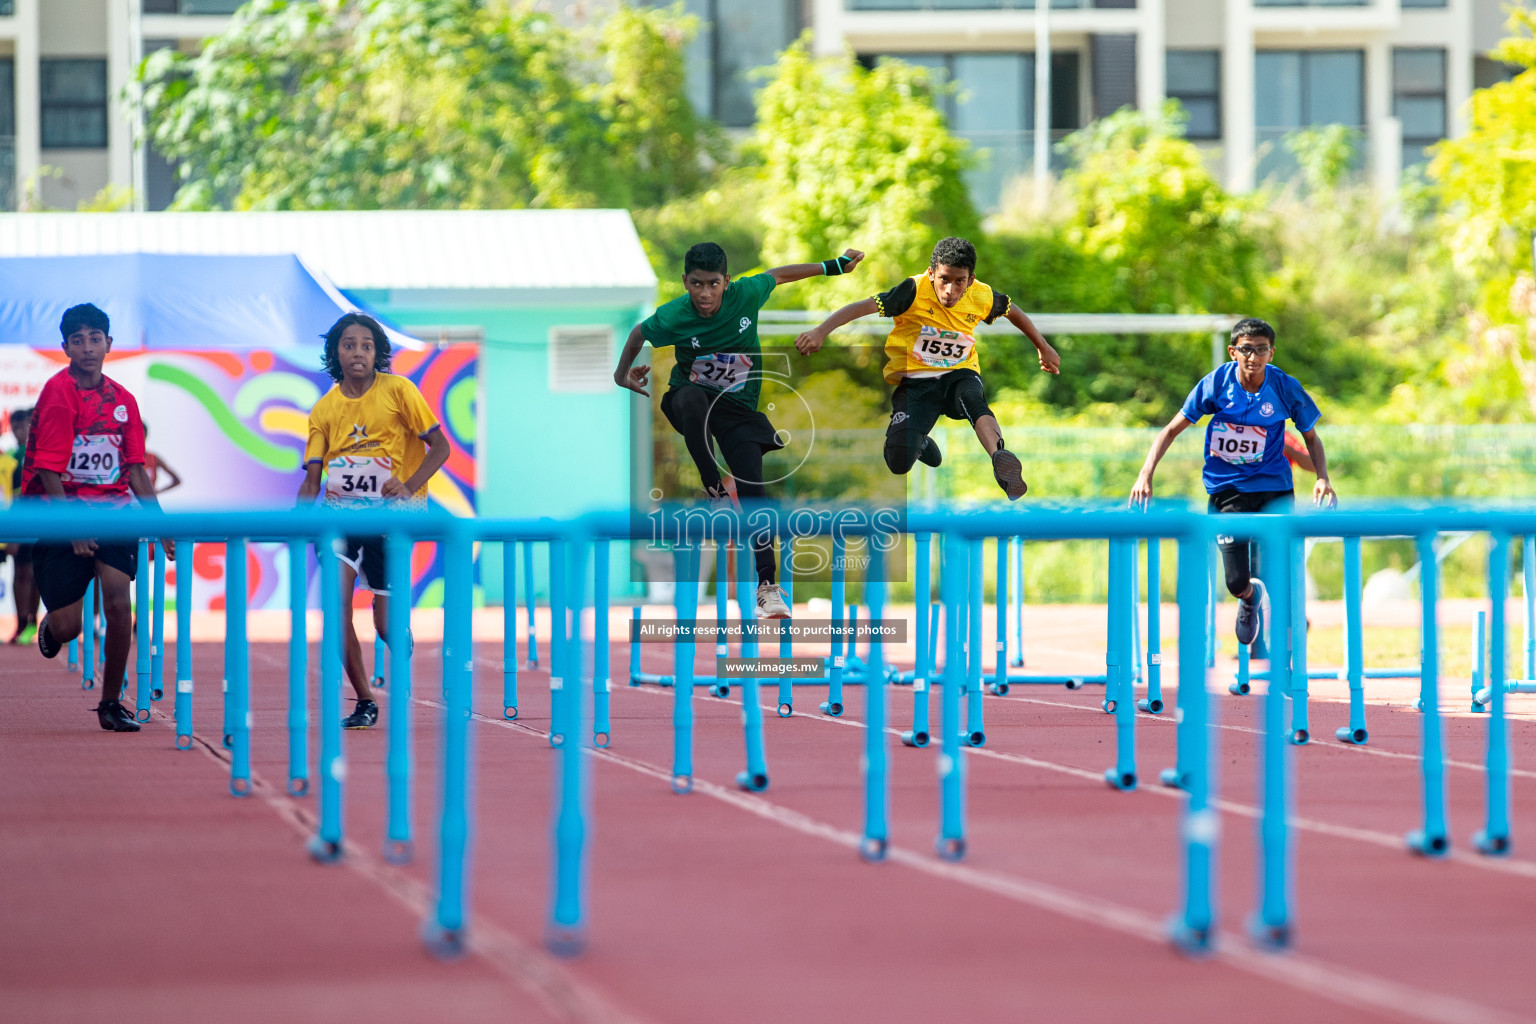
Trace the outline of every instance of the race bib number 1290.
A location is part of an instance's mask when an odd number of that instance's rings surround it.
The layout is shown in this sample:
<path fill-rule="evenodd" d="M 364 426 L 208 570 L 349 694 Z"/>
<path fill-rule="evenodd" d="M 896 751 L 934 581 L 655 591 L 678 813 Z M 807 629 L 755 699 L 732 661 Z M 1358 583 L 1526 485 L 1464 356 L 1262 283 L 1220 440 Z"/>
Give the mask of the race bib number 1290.
<path fill-rule="evenodd" d="M 121 437 L 115 434 L 78 435 L 74 438 L 69 466 L 66 475 L 73 483 L 101 486 L 117 483 L 121 473 L 120 447 Z"/>
<path fill-rule="evenodd" d="M 1262 427 L 1221 422 L 1214 422 L 1211 427 L 1209 452 L 1211 456 L 1231 464 L 1242 465 L 1256 464 L 1263 460 L 1267 438 L 1266 430 Z"/>

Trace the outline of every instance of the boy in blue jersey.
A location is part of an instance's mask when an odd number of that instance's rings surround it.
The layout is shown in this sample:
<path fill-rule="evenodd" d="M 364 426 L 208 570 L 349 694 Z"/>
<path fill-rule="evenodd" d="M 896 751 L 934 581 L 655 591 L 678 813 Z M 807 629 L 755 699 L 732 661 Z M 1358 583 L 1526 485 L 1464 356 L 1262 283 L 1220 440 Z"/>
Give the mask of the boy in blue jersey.
<path fill-rule="evenodd" d="M 1211 513 L 1245 513 L 1288 510 L 1294 506 L 1294 483 L 1285 451 L 1285 420 L 1292 420 L 1301 434 L 1317 476 L 1312 495 L 1315 505 L 1334 505 L 1337 499 L 1329 479 L 1323 443 L 1315 430 L 1320 411 L 1300 383 L 1271 363 L 1276 333 L 1265 321 L 1248 317 L 1233 327 L 1229 352 L 1231 360 L 1203 378 L 1189 394 L 1181 411 L 1156 437 L 1131 494 L 1131 504 L 1143 507 L 1153 494 L 1153 477 L 1158 464 L 1177 435 L 1209 414 L 1211 419 L 1206 432 L 1206 455 L 1203 477 Z M 1240 601 L 1235 633 L 1240 644 L 1251 644 L 1258 633 L 1261 584 L 1253 578 L 1248 539 L 1220 536 L 1227 589 Z"/>

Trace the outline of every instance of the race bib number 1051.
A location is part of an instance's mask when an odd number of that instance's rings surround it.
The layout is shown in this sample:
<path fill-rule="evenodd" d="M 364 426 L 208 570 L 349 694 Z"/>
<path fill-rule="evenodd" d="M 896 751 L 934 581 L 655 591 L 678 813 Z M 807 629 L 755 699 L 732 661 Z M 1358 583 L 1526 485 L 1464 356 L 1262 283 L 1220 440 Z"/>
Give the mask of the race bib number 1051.
<path fill-rule="evenodd" d="M 1231 464 L 1246 465 L 1260 463 L 1264 457 L 1267 435 L 1265 428 L 1217 421 L 1211 425 L 1209 451 L 1211 456 Z"/>

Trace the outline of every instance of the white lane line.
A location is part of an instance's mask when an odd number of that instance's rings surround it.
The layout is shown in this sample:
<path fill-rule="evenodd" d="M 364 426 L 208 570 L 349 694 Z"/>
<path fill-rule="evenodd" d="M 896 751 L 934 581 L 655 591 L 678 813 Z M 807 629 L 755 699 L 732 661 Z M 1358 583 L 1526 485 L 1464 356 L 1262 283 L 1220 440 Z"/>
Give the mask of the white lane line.
<path fill-rule="evenodd" d="M 1321 742 L 1307 744 L 1309 748 L 1342 752 L 1396 759 L 1420 761 L 1419 755 L 1385 750 L 1364 745 Z M 1013 701 L 1067 708 L 1103 715 L 1102 708 L 1037 698 L 1010 695 L 994 699 Z M 1473 763 L 1447 759 L 1445 763 L 1450 767 L 1482 773 L 1486 771 L 1486 766 Z M 1220 729 L 1262 736 L 1264 730 L 1222 723 Z M 1173 717 L 1138 715 L 1138 721 L 1158 722 L 1165 724 L 1177 724 Z M 1536 780 L 1536 771 L 1510 768 L 1510 776 Z M 1217 696 L 1214 690 L 1210 696 Z"/>
<path fill-rule="evenodd" d="M 1224 932 L 1212 957 L 1219 961 L 1266 980 L 1288 985 L 1325 999 L 1366 1010 L 1384 1011 L 1433 1024 L 1530 1024 L 1531 1020 L 1450 996 L 1416 988 L 1290 952 L 1282 955 L 1261 954 L 1247 947 L 1239 936 Z M 1078 894 L 1048 884 L 938 860 L 893 845 L 887 854 L 892 862 L 929 875 L 989 892 L 1007 899 L 1158 944 L 1168 942 L 1164 924 L 1152 914 L 1095 897 Z M 815 819 L 757 795 L 750 795 L 694 776 L 694 791 L 795 831 L 856 851 L 862 838 L 851 831 Z M 670 784 L 672 774 L 662 767 L 606 749 L 585 747 L 591 755 Z M 548 733 L 527 725 L 475 714 L 476 721 L 548 740 Z M 420 699 L 422 704 L 442 708 L 439 703 Z"/>
<path fill-rule="evenodd" d="M 1407 854 L 1404 835 L 1333 824 L 1314 819 L 1292 816 L 1286 820 L 1291 828 L 1332 837 L 1357 841 Z M 967 754 L 1011 763 L 1079 778 L 1101 786 L 1105 785 L 1103 773 L 987 747 L 964 747 Z M 1445 860 L 1480 870 L 1536 880 L 1536 863 L 1502 858 L 1492 858 L 1453 849 Z M 1211 801 L 1219 810 L 1250 819 L 1258 819 L 1261 810 L 1254 805 L 1219 798 Z M 866 724 L 860 720 L 844 717 L 832 717 L 817 712 L 796 713 L 796 717 L 865 730 Z M 1186 797 L 1182 791 L 1159 785 L 1140 785 L 1136 791 L 1182 801 Z M 631 691 L 670 697 L 670 688 L 643 686 L 626 688 Z M 1055 706 L 1080 709 L 1079 705 L 1042 701 Z M 902 730 L 888 726 L 886 733 L 899 737 Z M 720 700 L 695 696 L 694 700 L 708 703 Z M 776 705 L 763 705 L 764 712 L 776 710 Z"/>

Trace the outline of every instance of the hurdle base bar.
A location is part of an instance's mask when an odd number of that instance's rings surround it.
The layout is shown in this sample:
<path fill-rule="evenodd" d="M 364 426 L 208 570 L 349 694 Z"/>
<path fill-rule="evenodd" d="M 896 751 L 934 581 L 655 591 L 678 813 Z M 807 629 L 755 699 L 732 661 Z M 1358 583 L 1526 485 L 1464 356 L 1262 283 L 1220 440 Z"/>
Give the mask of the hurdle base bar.
<path fill-rule="evenodd" d="M 736 782 L 739 788 L 748 792 L 762 792 L 767 790 L 769 786 L 769 776 L 765 773 L 751 773 L 743 771 L 736 774 Z"/>
<path fill-rule="evenodd" d="M 1164 702 L 1160 699 L 1141 698 L 1137 701 L 1137 705 L 1138 710 L 1151 714 L 1160 714 L 1164 709 Z"/>
<path fill-rule="evenodd" d="M 1260 948 L 1272 951 L 1285 950 L 1291 946 L 1293 939 L 1292 929 L 1288 922 L 1275 924 L 1267 923 L 1255 916 L 1249 921 L 1248 930 L 1251 941 Z"/>
<path fill-rule="evenodd" d="M 900 740 L 904 746 L 916 748 L 924 748 L 928 746 L 931 740 L 929 732 L 908 730 L 900 733 Z"/>
<path fill-rule="evenodd" d="M 1490 836 L 1485 830 L 1477 830 L 1472 837 L 1472 845 L 1479 853 L 1489 856 L 1507 856 L 1512 850 L 1512 844 L 1510 838 L 1507 834 Z"/>
<path fill-rule="evenodd" d="M 1164 787 L 1182 790 L 1187 790 L 1188 776 L 1175 768 L 1162 769 L 1159 775 L 1159 781 Z"/>
<path fill-rule="evenodd" d="M 343 844 L 334 840 L 327 840 L 315 835 L 310 841 L 307 848 L 311 856 L 317 863 L 330 864 L 338 862 L 342 859 L 344 852 Z"/>
<path fill-rule="evenodd" d="M 382 857 L 389 864 L 399 866 L 411 863 L 414 856 L 414 843 L 409 840 L 387 839 L 383 846 Z"/>
<path fill-rule="evenodd" d="M 1504 693 L 1522 693 L 1527 694 L 1536 693 L 1536 679 L 1522 679 L 1505 681 L 1504 688 Z M 1490 700 L 1492 691 L 1490 687 L 1484 687 L 1474 695 L 1473 700 L 1477 710 L 1486 707 Z"/>
<path fill-rule="evenodd" d="M 1169 918 L 1167 925 L 1167 933 L 1172 944 L 1180 953 L 1195 957 L 1202 957 L 1213 952 L 1215 945 L 1215 930 L 1208 927 L 1192 928 L 1181 918 L 1176 915 Z"/>
<path fill-rule="evenodd" d="M 1420 678 L 1421 669 L 1403 666 L 1402 668 L 1362 668 L 1362 679 L 1409 679 Z M 1348 680 L 1347 669 L 1331 669 L 1313 669 L 1308 671 L 1307 676 L 1308 680 L 1332 680 L 1344 682 Z"/>
<path fill-rule="evenodd" d="M 1451 846 L 1449 837 L 1443 834 L 1429 835 L 1421 830 L 1415 830 L 1406 834 L 1405 841 L 1410 851 L 1418 855 L 1428 858 L 1443 858 L 1449 854 Z"/>
<path fill-rule="evenodd" d="M 1104 775 L 1105 781 L 1110 787 L 1123 792 L 1133 791 L 1137 788 L 1138 780 L 1135 772 L 1121 772 L 1116 768 L 1106 769 Z"/>
<path fill-rule="evenodd" d="M 1353 745 L 1365 745 L 1368 741 L 1368 732 L 1364 727 L 1358 728 L 1352 728 L 1347 726 L 1336 729 L 1336 738 L 1341 742 Z"/>
<path fill-rule="evenodd" d="M 466 931 L 462 928 L 446 928 L 430 918 L 422 924 L 422 940 L 426 949 L 434 958 L 445 961 L 453 961 L 463 958 L 469 949 Z"/>

